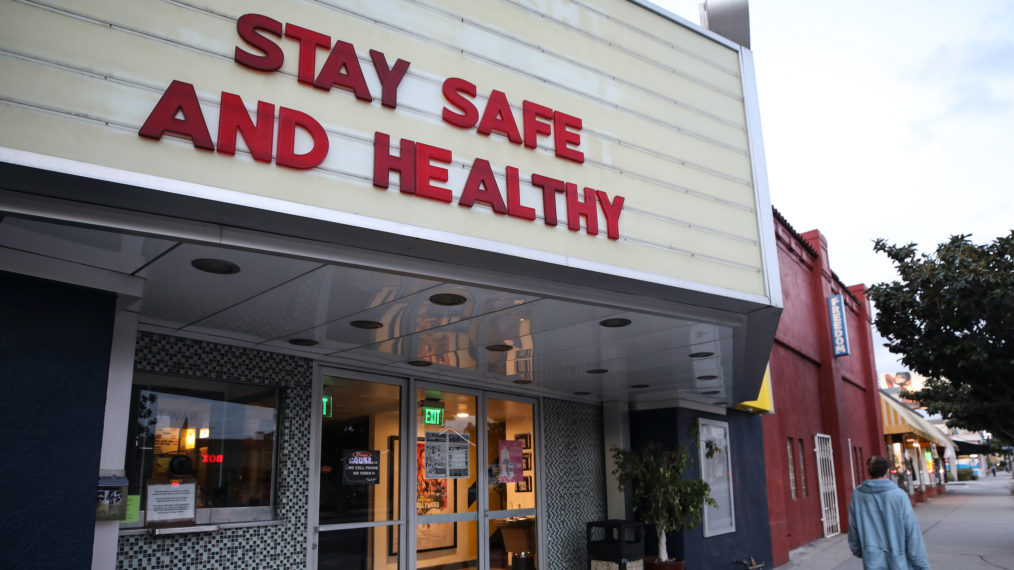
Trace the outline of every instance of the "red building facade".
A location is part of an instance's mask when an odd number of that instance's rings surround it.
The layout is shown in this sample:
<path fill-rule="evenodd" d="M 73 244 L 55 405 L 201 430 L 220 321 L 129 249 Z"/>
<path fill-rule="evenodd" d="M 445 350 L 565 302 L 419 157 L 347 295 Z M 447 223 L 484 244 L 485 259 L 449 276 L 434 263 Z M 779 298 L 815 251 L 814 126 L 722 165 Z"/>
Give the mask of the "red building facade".
<path fill-rule="evenodd" d="M 784 307 L 769 362 L 775 412 L 763 418 L 767 489 L 774 565 L 788 562 L 790 550 L 826 536 L 848 531 L 847 505 L 853 488 L 865 479 L 864 461 L 871 455 L 885 453 L 872 339 L 871 315 L 863 284 L 846 287 L 830 269 L 826 239 L 816 230 L 799 235 L 776 210 L 775 227 Z M 850 354 L 835 356 L 828 298 L 842 295 Z"/>

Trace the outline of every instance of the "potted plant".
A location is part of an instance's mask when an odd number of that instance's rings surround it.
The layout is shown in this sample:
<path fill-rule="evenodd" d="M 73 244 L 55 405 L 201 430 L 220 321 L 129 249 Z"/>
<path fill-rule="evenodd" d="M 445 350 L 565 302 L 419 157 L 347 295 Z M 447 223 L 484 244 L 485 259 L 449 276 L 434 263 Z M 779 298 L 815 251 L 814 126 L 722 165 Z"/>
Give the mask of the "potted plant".
<path fill-rule="evenodd" d="M 645 568 L 656 568 L 668 570 L 683 570 L 683 561 L 670 559 L 667 551 L 666 532 L 679 532 L 694 528 L 701 523 L 705 503 L 717 508 L 717 504 L 710 496 L 710 486 L 702 479 L 684 479 L 682 475 L 688 466 L 690 457 L 686 447 L 682 445 L 668 451 L 653 442 L 638 450 L 610 449 L 616 466 L 613 471 L 622 492 L 625 484 L 630 483 L 634 499 L 633 511 L 647 524 L 654 525 L 658 538 L 658 555 L 656 560 L 645 559 Z M 718 450 L 712 442 L 705 442 L 708 458 Z"/>

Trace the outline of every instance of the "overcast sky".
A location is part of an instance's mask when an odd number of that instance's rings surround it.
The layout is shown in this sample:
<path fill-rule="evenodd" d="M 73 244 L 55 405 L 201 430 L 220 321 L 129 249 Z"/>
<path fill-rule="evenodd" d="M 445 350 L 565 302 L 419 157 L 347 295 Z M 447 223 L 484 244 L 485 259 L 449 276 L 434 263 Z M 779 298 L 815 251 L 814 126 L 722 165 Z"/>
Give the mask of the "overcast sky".
<path fill-rule="evenodd" d="M 750 3 L 751 32 L 772 202 L 799 233 L 818 228 L 828 241 L 831 267 L 847 285 L 894 280 L 895 270 L 884 255 L 872 252 L 872 240 L 881 237 L 898 244 L 916 242 L 921 251 L 930 251 L 954 234 L 972 234 L 972 240 L 983 244 L 1014 229 L 1014 2 L 1007 0 L 959 2 L 952 0 L 848 0 L 755 0 Z M 653 0 L 657 4 L 697 24 L 699 0 Z M 904 369 L 879 341 L 877 345 L 877 367 L 881 373 Z"/>

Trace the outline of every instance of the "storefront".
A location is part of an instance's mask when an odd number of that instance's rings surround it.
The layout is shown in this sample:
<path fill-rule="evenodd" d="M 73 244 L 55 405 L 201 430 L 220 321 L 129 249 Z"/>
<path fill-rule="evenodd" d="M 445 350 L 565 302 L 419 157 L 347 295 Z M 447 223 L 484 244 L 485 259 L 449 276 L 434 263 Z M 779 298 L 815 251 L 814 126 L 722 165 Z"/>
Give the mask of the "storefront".
<path fill-rule="evenodd" d="M 909 493 L 913 504 L 924 501 L 945 492 L 948 467 L 956 464 L 955 445 L 948 436 L 924 418 L 898 397 L 898 389 L 881 389 L 880 394 L 885 437 L 888 447 L 888 458 L 892 463 L 891 477 Z"/>
<path fill-rule="evenodd" d="M 630 415 L 660 413 L 674 424 L 698 421 L 733 451 L 752 434 L 730 410 L 758 393 L 781 305 L 750 52 L 641 2 L 602 0 L 590 3 L 296 2 L 9 2 L 0 9 L 0 122 L 0 286 L 10 303 L 2 338 L 5 375 L 19 386 L 6 406 L 7 427 L 31 461 L 24 497 L 12 499 L 16 513 L 36 508 L 29 498 L 47 493 L 57 520 L 19 525 L 11 560 L 58 558 L 67 567 L 480 568 L 576 568 L 584 562 L 584 524 L 624 509 L 608 481 L 607 449 L 630 443 Z M 717 465 L 712 469 L 729 510 L 709 515 L 702 540 L 732 540 L 751 530 L 734 518 L 750 501 L 733 493 L 749 480 Z M 45 484 L 48 464 L 68 464 L 59 493 Z M 41 404 L 60 410 L 67 423 L 38 416 Z M 89 510 L 98 475 L 100 515 Z"/>
<path fill-rule="evenodd" d="M 819 539 L 848 531 L 848 504 L 853 490 L 867 478 L 864 461 L 872 455 L 885 454 L 874 353 L 871 308 L 863 284 L 845 286 L 831 267 L 827 241 L 818 229 L 799 234 L 779 212 L 775 212 L 775 231 L 785 304 L 772 350 L 770 365 L 774 413 L 763 416 L 764 440 L 773 561 L 776 566 L 788 562 L 790 551 Z"/>

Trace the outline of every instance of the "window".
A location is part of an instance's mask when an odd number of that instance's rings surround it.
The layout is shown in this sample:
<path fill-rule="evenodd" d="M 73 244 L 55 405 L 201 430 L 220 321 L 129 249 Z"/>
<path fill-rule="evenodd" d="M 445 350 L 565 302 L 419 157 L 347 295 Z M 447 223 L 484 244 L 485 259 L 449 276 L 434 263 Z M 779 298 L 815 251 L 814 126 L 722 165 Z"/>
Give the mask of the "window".
<path fill-rule="evenodd" d="M 794 469 L 793 450 L 793 438 L 787 438 L 788 468 L 789 481 L 791 494 L 792 499 L 797 499 L 797 493 Z"/>
<path fill-rule="evenodd" d="M 130 495 L 139 495 L 141 514 L 136 523 L 145 523 L 148 485 L 194 483 L 193 500 L 197 523 L 239 522 L 272 519 L 273 515 L 274 480 L 277 432 L 278 388 L 167 376 L 136 374 L 133 384 L 128 442 L 125 461 Z"/>
<path fill-rule="evenodd" d="M 805 460 L 803 440 L 799 438 L 798 442 L 799 454 L 798 452 L 799 469 L 800 493 L 802 497 L 808 497 L 806 481 Z M 789 444 L 791 448 L 791 438 Z"/>
<path fill-rule="evenodd" d="M 863 475 L 865 468 L 862 462 L 859 448 L 855 446 L 852 446 L 852 456 L 853 478 L 853 488 L 862 483 L 865 479 Z"/>
<path fill-rule="evenodd" d="M 699 446 L 702 477 L 711 487 L 711 497 L 718 503 L 718 508 L 705 505 L 704 516 L 704 536 L 708 537 L 735 531 L 735 519 L 732 482 L 731 477 L 731 460 L 728 423 L 700 418 L 699 423 Z"/>

